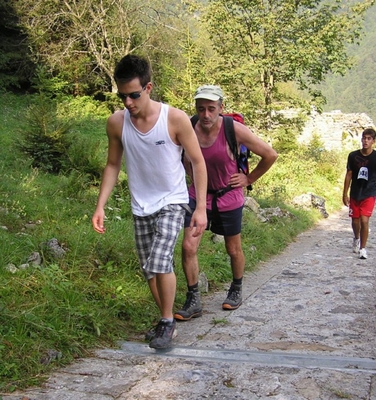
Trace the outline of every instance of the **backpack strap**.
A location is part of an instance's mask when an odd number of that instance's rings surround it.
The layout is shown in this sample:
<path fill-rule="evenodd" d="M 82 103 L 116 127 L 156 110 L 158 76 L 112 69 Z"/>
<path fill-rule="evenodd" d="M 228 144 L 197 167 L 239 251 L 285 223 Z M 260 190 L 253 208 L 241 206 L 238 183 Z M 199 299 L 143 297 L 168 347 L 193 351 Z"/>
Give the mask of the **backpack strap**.
<path fill-rule="evenodd" d="M 217 214 L 219 212 L 217 203 L 217 199 L 221 197 L 228 192 L 234 189 L 233 187 L 229 186 L 226 187 L 218 190 L 213 190 L 209 189 L 208 188 L 207 193 L 211 194 L 215 194 L 214 195 L 212 199 L 212 212 L 213 214 Z"/>
<path fill-rule="evenodd" d="M 197 114 L 194 115 L 190 118 L 193 129 L 197 123 L 199 119 Z"/>
<path fill-rule="evenodd" d="M 236 161 L 238 160 L 238 144 L 236 140 L 234 126 L 234 121 L 232 117 L 227 116 L 223 116 L 224 121 L 224 125 L 225 135 L 226 139 L 231 151 L 233 154 Z"/>
<path fill-rule="evenodd" d="M 223 115 L 224 122 L 225 126 L 225 134 L 227 142 L 233 154 L 238 166 L 238 170 L 240 170 L 244 172 L 242 168 L 240 167 L 239 162 L 239 152 L 238 145 L 235 134 L 234 124 L 234 120 L 231 116 L 227 116 Z M 249 185 L 245 188 L 247 188 L 247 193 L 252 190 L 252 185 Z"/>

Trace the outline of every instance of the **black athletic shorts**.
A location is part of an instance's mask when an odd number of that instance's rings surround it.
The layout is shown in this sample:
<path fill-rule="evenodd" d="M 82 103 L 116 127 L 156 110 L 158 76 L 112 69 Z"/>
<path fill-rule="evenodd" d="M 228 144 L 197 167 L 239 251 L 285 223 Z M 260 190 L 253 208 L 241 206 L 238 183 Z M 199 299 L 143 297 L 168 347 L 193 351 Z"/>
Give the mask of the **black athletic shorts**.
<path fill-rule="evenodd" d="M 231 211 L 213 213 L 212 210 L 207 210 L 207 214 L 208 224 L 206 229 L 216 234 L 226 236 L 233 236 L 239 234 L 241 231 L 243 206 Z M 184 226 L 185 228 L 189 227 L 191 219 L 192 214 L 187 212 L 185 217 Z M 196 201 L 190 197 L 189 202 L 189 206 L 193 212 L 196 207 Z"/>

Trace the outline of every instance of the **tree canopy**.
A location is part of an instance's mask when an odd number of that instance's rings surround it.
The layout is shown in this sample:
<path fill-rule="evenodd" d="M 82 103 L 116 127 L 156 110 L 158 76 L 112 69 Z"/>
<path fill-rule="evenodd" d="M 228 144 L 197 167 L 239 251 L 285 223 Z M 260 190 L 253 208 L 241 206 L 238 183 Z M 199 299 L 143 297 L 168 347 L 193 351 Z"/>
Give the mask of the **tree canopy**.
<path fill-rule="evenodd" d="M 82 94 L 97 92 L 116 91 L 116 85 L 113 79 L 113 71 L 115 63 L 123 56 L 136 51 L 150 56 L 156 48 L 167 48 L 163 41 L 167 39 L 167 43 L 171 44 L 173 40 L 170 36 L 170 31 L 174 29 L 170 24 L 170 17 L 175 12 L 169 3 L 164 0 L 157 0 L 152 3 L 148 0 L 101 0 L 97 1 L 87 0 L 58 1 L 40 0 L 31 3 L 24 0 L 16 0 L 14 3 L 20 19 L 20 25 L 27 36 L 32 50 L 32 56 L 35 63 L 45 66 L 47 71 L 61 80 L 61 86 L 71 93 Z"/>
<path fill-rule="evenodd" d="M 210 83 L 222 85 L 227 96 L 226 102 L 228 107 L 244 113 L 247 117 L 259 125 L 268 128 L 275 110 L 303 104 L 298 91 L 305 90 L 310 94 L 311 100 L 321 106 L 320 89 L 317 85 L 325 81 L 328 74 L 343 74 L 353 65 L 347 45 L 359 42 L 362 36 L 363 20 L 368 9 L 374 4 L 374 0 L 357 1 L 353 0 L 210 0 L 206 1 L 128 0 L 63 0 L 36 0 L 31 3 L 25 0 L 13 0 L 11 9 L 8 2 L 0 0 L 0 8 L 5 11 L 0 32 L 3 37 L 13 37 L 13 46 L 18 43 L 24 45 L 16 56 L 10 46 L 0 46 L 0 87 L 11 87 L 21 75 L 22 60 L 27 53 L 37 68 L 33 79 L 49 85 L 49 90 L 77 95 L 99 95 L 117 91 L 112 75 L 115 63 L 124 55 L 136 52 L 149 58 L 152 63 L 156 97 L 191 112 L 193 91 L 201 84 Z M 10 65 L 17 68 L 12 79 L 9 78 Z"/>
<path fill-rule="evenodd" d="M 314 85 L 323 81 L 329 72 L 344 73 L 352 63 L 346 51 L 346 44 L 356 42 L 361 36 L 362 22 L 365 12 L 375 1 L 370 0 L 355 4 L 338 0 L 328 3 L 317 0 L 216 0 L 208 3 L 204 10 L 203 15 L 215 50 L 228 62 L 233 74 L 233 79 L 239 83 L 251 81 L 262 91 L 264 102 L 263 106 L 270 113 L 274 97 L 278 99 L 276 84 L 280 82 L 295 82 L 301 90 L 308 89 L 313 98 L 317 97 L 317 90 Z"/>
<path fill-rule="evenodd" d="M 376 58 L 376 26 L 375 22 L 376 16 L 376 7 L 372 6 L 367 13 L 365 23 L 364 36 L 359 46 L 355 45 L 348 46 L 348 53 L 354 60 L 352 68 L 343 76 L 339 75 L 329 74 L 327 78 L 320 87 L 327 100 L 324 110 L 329 111 L 334 109 L 338 109 L 348 113 L 356 113 L 365 112 L 376 122 L 376 101 L 373 82 L 376 80 L 376 70 L 375 66 Z"/>
<path fill-rule="evenodd" d="M 27 36 L 23 34 L 19 24 L 19 18 L 11 3 L 4 0 L 0 0 L 0 89 L 6 89 L 10 87 L 17 88 L 21 87 L 26 84 L 31 78 L 34 68 L 33 64 L 30 60 L 29 55 L 29 51 L 27 43 Z"/>

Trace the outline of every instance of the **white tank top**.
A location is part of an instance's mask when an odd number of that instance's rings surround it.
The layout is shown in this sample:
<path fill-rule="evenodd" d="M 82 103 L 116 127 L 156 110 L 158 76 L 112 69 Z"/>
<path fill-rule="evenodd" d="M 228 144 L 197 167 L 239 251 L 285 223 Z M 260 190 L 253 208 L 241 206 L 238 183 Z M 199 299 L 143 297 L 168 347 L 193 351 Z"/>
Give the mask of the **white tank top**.
<path fill-rule="evenodd" d="M 140 216 L 150 215 L 169 204 L 177 204 L 188 203 L 188 194 L 185 176 L 185 171 L 181 161 L 181 154 L 182 148 L 172 141 L 168 132 L 168 105 L 161 103 L 161 110 L 157 122 L 149 132 L 143 133 L 137 130 L 131 121 L 129 111 L 125 109 L 122 136 L 122 140 L 129 187 L 131 195 L 131 205 L 133 214 Z"/>

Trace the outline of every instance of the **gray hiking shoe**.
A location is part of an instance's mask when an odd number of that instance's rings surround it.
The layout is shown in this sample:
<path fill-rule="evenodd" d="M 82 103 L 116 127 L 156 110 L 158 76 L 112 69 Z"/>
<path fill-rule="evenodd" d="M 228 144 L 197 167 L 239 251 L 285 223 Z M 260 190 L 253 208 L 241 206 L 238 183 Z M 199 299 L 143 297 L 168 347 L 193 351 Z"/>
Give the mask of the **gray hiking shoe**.
<path fill-rule="evenodd" d="M 157 325 L 155 326 L 154 326 L 147 331 L 145 335 L 145 341 L 149 342 L 155 337 L 156 329 Z"/>
<path fill-rule="evenodd" d="M 236 285 L 232 283 L 228 292 L 227 299 L 223 302 L 222 307 L 225 310 L 234 310 L 238 308 L 241 305 L 242 301 L 242 285 Z"/>
<path fill-rule="evenodd" d="M 145 341 L 149 342 L 154 338 L 156 334 L 156 330 L 158 325 L 155 325 L 146 332 L 145 337 Z M 173 333 L 173 340 L 178 334 L 178 332 L 176 328 L 175 329 Z"/>
<path fill-rule="evenodd" d="M 194 292 L 188 291 L 186 295 L 186 300 L 183 307 L 174 314 L 174 318 L 179 321 L 185 321 L 202 316 L 202 307 L 200 297 L 200 292 Z"/>
<path fill-rule="evenodd" d="M 171 342 L 173 338 L 175 329 L 176 321 L 174 320 L 171 322 L 164 318 L 162 318 L 157 325 L 155 330 L 155 334 L 153 338 L 149 343 L 149 347 L 157 349 L 163 349 L 171 347 Z"/>

